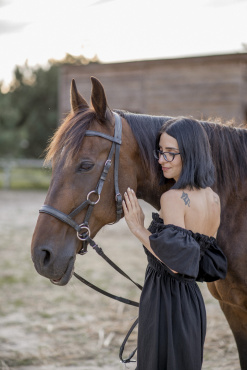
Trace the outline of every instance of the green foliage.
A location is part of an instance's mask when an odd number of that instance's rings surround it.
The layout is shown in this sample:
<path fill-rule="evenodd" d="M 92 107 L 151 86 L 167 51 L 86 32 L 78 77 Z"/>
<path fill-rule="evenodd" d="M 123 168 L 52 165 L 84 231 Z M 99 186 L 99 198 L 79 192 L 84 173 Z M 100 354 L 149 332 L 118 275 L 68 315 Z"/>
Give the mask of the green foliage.
<path fill-rule="evenodd" d="M 91 63 L 99 63 L 97 56 L 91 59 L 87 59 L 83 55 L 75 56 L 67 53 L 62 60 L 49 60 L 49 69 L 41 68 L 31 68 L 26 64 L 21 67 L 17 66 L 14 72 L 14 78 L 8 93 L 5 94 L 1 93 L 2 85 L 0 80 L 0 158 L 40 158 L 44 152 L 47 142 L 57 128 L 58 122 L 58 75 L 59 67 L 64 64 L 83 65 Z"/>
<path fill-rule="evenodd" d="M 101 63 L 96 54 L 92 59 L 89 59 L 83 56 L 84 55 L 75 56 L 68 53 L 66 53 L 65 57 L 62 59 L 61 60 L 51 59 L 48 61 L 53 65 L 58 65 L 56 66 L 63 65 L 85 65 L 93 63 Z"/>
<path fill-rule="evenodd" d="M 48 139 L 52 136 L 57 126 L 58 120 L 58 66 L 52 64 L 49 69 L 38 68 L 34 69 L 26 65 L 23 67 L 16 67 L 14 74 L 15 76 L 8 93 L 4 94 L 0 93 L 0 157 L 11 158 L 25 157 L 28 158 L 39 158 L 42 154 L 47 144 Z"/>

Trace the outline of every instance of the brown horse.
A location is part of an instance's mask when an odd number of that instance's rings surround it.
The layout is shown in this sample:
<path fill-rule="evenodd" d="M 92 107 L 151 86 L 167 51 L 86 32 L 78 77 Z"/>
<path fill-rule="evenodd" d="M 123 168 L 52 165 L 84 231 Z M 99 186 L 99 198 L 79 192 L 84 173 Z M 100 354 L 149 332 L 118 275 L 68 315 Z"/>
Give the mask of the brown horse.
<path fill-rule="evenodd" d="M 57 131 L 48 149 L 47 160 L 52 160 L 53 173 L 51 182 L 45 202 L 46 206 L 39 216 L 32 240 L 32 257 L 37 271 L 57 285 L 66 285 L 71 278 L 76 255 L 82 248 L 82 238 L 85 247 L 88 234 L 93 238 L 103 226 L 116 221 L 116 211 L 115 196 L 120 197 L 129 186 L 136 191 L 137 196 L 158 209 L 161 194 L 172 186 L 172 182 L 160 186 L 159 168 L 152 155 L 157 133 L 163 122 L 170 118 L 141 115 L 120 111 L 113 112 L 109 109 L 103 87 L 97 79 L 92 78 L 91 109 L 77 90 L 73 80 L 71 88 L 71 112 Z M 247 256 L 247 130 L 217 123 L 202 122 L 210 140 L 216 171 L 216 181 L 213 189 L 220 195 L 222 208 L 221 225 L 218 234 L 218 243 L 224 251 L 228 259 L 228 273 L 226 279 L 208 284 L 210 292 L 218 300 L 232 330 L 237 344 L 242 369 L 247 370 L 247 280 L 246 276 Z M 116 129 L 114 135 L 114 128 L 117 123 L 122 125 L 122 138 L 116 138 Z M 119 157 L 119 162 L 110 166 L 111 160 L 106 160 L 111 150 L 113 159 Z M 123 216 L 118 202 L 118 215 Z M 116 152 L 121 143 L 120 155 Z M 119 192 L 115 189 L 119 183 Z M 104 181 L 99 184 L 100 177 Z M 116 175 L 116 165 L 118 170 Z"/>

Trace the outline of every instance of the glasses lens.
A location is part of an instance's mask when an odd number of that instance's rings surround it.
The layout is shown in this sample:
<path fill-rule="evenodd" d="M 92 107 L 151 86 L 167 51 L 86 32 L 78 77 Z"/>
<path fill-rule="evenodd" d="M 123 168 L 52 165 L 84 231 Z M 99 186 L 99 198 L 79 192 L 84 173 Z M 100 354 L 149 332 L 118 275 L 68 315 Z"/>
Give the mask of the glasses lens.
<path fill-rule="evenodd" d="M 160 159 L 160 158 L 162 155 L 164 159 L 168 162 L 172 162 L 174 160 L 175 156 L 175 154 L 170 152 L 162 152 L 161 150 L 155 149 L 154 151 L 153 149 L 153 154 L 156 159 Z"/>
<path fill-rule="evenodd" d="M 164 155 L 164 156 L 166 160 L 166 161 L 170 162 L 173 161 L 174 157 L 174 155 L 172 153 L 168 152 L 167 151 Z"/>

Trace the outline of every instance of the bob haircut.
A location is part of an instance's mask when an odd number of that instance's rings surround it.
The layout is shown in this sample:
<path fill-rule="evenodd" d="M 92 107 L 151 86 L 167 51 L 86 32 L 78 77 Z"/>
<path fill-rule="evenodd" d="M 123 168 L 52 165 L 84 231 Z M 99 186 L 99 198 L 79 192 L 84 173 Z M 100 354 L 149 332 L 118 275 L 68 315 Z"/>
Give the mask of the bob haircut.
<path fill-rule="evenodd" d="M 183 189 L 189 186 L 189 189 L 196 188 L 203 188 L 210 187 L 214 184 L 215 176 L 215 169 L 211 154 L 211 149 L 207 134 L 200 122 L 196 120 L 184 117 L 179 117 L 172 119 L 170 119 L 163 124 L 157 137 L 156 142 L 156 148 L 159 149 L 159 144 L 160 138 L 163 133 L 166 133 L 177 140 L 182 163 L 182 170 L 179 179 L 172 187 L 174 189 Z M 161 184 L 167 183 L 165 177 L 163 176 Z"/>

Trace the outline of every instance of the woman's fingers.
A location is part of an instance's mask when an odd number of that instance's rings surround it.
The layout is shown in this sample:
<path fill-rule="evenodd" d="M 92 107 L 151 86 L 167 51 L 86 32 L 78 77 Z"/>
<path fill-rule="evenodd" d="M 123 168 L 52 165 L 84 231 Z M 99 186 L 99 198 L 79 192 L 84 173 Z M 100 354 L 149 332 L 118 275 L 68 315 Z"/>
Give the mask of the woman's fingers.
<path fill-rule="evenodd" d="M 134 191 L 132 189 L 128 188 L 126 192 L 124 193 L 123 206 L 124 215 L 128 226 L 133 233 L 137 228 L 145 226 L 144 225 L 144 215 L 142 210 L 140 206 Z"/>
<path fill-rule="evenodd" d="M 124 193 L 123 208 L 125 214 L 125 216 L 127 212 L 129 212 L 133 211 L 136 205 L 135 202 L 135 195 L 134 191 L 129 188 L 128 187 L 127 192 Z"/>
<path fill-rule="evenodd" d="M 139 203 L 134 191 L 128 187 L 127 192 L 124 193 L 124 196 L 125 206 L 128 211 L 134 210 L 133 211 L 138 209 L 140 208 Z"/>
<path fill-rule="evenodd" d="M 126 206 L 129 211 L 131 208 L 131 202 L 129 198 L 129 196 L 125 191 L 124 195 L 125 199 L 124 198 Z"/>
<path fill-rule="evenodd" d="M 128 188 L 127 191 L 127 198 L 129 201 L 132 207 L 133 208 L 137 206 L 138 201 L 134 192 L 132 189 Z"/>
<path fill-rule="evenodd" d="M 127 207 L 124 199 L 122 202 L 122 203 L 124 214 L 126 214 L 128 210 L 127 211 Z"/>
<path fill-rule="evenodd" d="M 131 199 L 132 199 L 132 202 L 135 207 L 139 208 L 139 203 L 135 193 L 134 190 L 130 189 L 129 191 Z"/>

